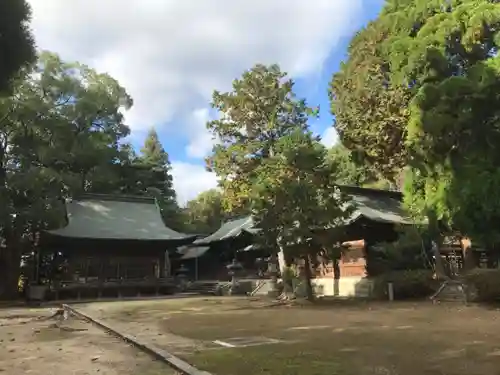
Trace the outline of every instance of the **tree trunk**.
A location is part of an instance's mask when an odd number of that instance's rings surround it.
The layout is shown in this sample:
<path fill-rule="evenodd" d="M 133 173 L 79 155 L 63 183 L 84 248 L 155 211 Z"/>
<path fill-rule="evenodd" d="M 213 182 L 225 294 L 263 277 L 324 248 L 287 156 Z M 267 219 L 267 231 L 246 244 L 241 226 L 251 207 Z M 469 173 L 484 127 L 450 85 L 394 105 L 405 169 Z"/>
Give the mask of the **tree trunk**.
<path fill-rule="evenodd" d="M 472 249 L 471 242 L 465 238 L 461 238 L 460 243 L 462 248 L 463 264 L 463 272 L 466 273 L 476 267 L 476 263 L 474 255 Z"/>
<path fill-rule="evenodd" d="M 280 293 L 280 291 L 278 287 L 278 275 L 277 258 L 276 254 L 272 254 L 270 258 L 268 266 L 270 271 L 272 290 L 268 294 L 272 297 L 278 297 Z"/>
<path fill-rule="evenodd" d="M 271 281 L 273 289 L 271 293 L 274 297 L 279 297 L 281 292 L 278 286 L 278 274 L 282 274 L 280 275 L 283 276 L 286 266 L 284 250 L 280 243 L 279 238 L 276 241 L 277 247 L 278 245 L 279 250 L 278 254 L 272 254 L 270 260 L 271 272 Z"/>
<path fill-rule="evenodd" d="M 13 300 L 19 298 L 18 286 L 20 271 L 20 262 L 21 256 L 17 241 L 13 241 L 11 222 L 11 217 L 8 208 L 9 204 L 8 202 L 9 198 L 7 188 L 5 161 L 6 145 L 0 145 L 0 201 L 2 205 L 0 209 L 1 214 L 0 219 L 0 227 L 3 227 L 3 238 L 0 236 L 0 242 L 5 241 L 5 247 L 0 247 L 0 272 L 2 276 L 0 278 L 0 299 L 7 300 Z"/>
<path fill-rule="evenodd" d="M 282 276 L 286 267 L 286 263 L 284 251 L 282 247 L 280 245 L 279 248 L 280 249 L 277 255 L 277 258 L 279 270 L 281 274 Z"/>
<path fill-rule="evenodd" d="M 311 267 L 310 260 L 308 255 L 304 256 L 304 271 L 303 275 L 304 275 L 305 286 L 306 296 L 307 300 L 312 301 L 314 301 L 314 295 L 312 286 L 311 281 L 312 276 L 311 271 Z"/>
<path fill-rule="evenodd" d="M 333 270 L 333 275 L 335 279 L 340 279 L 341 275 L 340 273 L 340 269 L 339 258 L 336 258 L 332 260 Z"/>
<path fill-rule="evenodd" d="M 333 265 L 334 283 L 334 296 L 339 296 L 339 281 L 341 276 L 340 269 L 340 265 L 339 263 L 340 259 L 338 258 L 336 258 L 332 260 Z"/>
<path fill-rule="evenodd" d="M 6 248 L 1 249 L 0 256 L 0 271 L 3 276 L 0 279 L 0 300 L 17 300 L 19 297 L 18 285 L 20 273 L 20 264 L 21 258 L 19 250 L 15 247 L 8 244 Z"/>
<path fill-rule="evenodd" d="M 441 241 L 437 242 L 433 242 L 432 249 L 435 260 L 435 271 L 436 277 L 439 281 L 440 280 L 446 279 L 446 273 L 444 265 L 441 256 L 440 249 Z"/>

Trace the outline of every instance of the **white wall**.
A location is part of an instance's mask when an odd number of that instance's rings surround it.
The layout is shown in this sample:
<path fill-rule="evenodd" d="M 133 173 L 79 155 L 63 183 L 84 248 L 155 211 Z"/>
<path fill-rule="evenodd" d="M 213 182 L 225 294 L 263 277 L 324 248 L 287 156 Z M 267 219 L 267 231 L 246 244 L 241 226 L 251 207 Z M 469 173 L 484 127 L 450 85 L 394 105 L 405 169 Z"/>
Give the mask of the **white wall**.
<path fill-rule="evenodd" d="M 371 295 L 372 285 L 372 281 L 364 277 L 344 277 L 338 280 L 331 278 L 316 278 L 311 280 L 316 296 L 329 296 L 352 297 L 368 297 Z"/>
<path fill-rule="evenodd" d="M 352 297 L 368 297 L 371 295 L 372 285 L 372 281 L 364 277 L 357 277 L 344 277 L 339 280 L 336 280 L 332 278 L 315 278 L 310 280 L 317 296 L 329 296 Z M 239 282 L 251 282 L 253 290 L 258 284 L 265 283 L 256 293 L 256 295 L 266 295 L 272 288 L 271 280 L 242 280 Z"/>

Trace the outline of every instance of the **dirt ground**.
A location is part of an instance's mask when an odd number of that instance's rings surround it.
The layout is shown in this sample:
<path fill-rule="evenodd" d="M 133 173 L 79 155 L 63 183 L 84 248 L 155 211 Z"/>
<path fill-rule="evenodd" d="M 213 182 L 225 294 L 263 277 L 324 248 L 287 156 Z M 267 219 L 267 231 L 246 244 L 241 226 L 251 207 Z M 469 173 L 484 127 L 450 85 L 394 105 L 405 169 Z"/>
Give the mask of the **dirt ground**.
<path fill-rule="evenodd" d="M 175 375 L 174 371 L 164 364 L 151 358 L 125 343 L 112 337 L 90 324 L 74 318 L 70 318 L 59 325 L 56 319 L 46 319 L 51 316 L 56 309 L 0 309 L 0 374 L 16 375 L 21 374 L 44 375 L 88 375 L 92 374 L 107 375 Z"/>
<path fill-rule="evenodd" d="M 164 301 L 99 303 L 78 307 L 118 328 L 178 355 L 199 368 L 217 375 L 258 375 L 262 374 L 283 375 L 370 375 L 374 374 L 393 375 L 500 375 L 500 310 L 491 308 L 453 304 L 433 305 L 429 302 L 413 303 L 383 303 L 342 301 L 317 305 L 277 306 L 265 300 L 243 298 L 239 299 L 214 297 Z M 258 344 L 259 337 L 274 339 L 273 343 Z M 252 340 L 259 345 L 251 346 Z M 241 347 L 242 343 L 250 346 Z"/>

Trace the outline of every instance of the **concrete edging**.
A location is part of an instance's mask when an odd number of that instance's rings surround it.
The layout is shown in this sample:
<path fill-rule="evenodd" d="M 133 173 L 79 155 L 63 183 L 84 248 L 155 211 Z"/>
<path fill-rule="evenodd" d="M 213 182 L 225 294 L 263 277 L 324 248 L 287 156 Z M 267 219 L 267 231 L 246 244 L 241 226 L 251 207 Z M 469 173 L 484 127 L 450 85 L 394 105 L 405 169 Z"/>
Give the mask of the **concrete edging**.
<path fill-rule="evenodd" d="M 198 369 L 181 359 L 171 354 L 164 350 L 153 345 L 140 342 L 137 338 L 131 335 L 122 333 L 104 322 L 78 310 L 66 304 L 62 304 L 63 309 L 71 313 L 84 320 L 89 321 L 107 332 L 112 334 L 117 337 L 122 339 L 150 355 L 162 361 L 171 367 L 185 375 L 212 375 L 211 373 L 204 371 Z"/>

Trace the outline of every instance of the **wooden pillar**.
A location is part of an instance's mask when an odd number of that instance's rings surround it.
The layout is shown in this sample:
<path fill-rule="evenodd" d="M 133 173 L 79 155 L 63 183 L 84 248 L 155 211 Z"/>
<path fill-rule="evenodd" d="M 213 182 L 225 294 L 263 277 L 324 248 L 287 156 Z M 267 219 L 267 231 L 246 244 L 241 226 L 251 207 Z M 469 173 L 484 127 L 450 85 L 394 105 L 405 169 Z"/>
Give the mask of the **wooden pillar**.
<path fill-rule="evenodd" d="M 59 296 L 60 286 L 61 285 L 60 280 L 56 280 L 54 284 L 55 284 L 55 297 L 56 301 L 59 300 Z"/>
<path fill-rule="evenodd" d="M 34 278 L 36 285 L 40 285 L 40 255 L 41 251 L 39 247 L 37 246 L 35 250 L 35 261 L 34 274 Z"/>
<path fill-rule="evenodd" d="M 196 256 L 195 259 L 195 281 L 198 281 L 199 277 L 199 263 L 198 265 L 199 256 Z"/>
<path fill-rule="evenodd" d="M 155 276 L 154 280 L 155 284 L 155 295 L 158 296 L 159 294 L 159 287 L 160 281 L 162 274 L 162 255 L 160 255 L 156 257 L 155 272 Z"/>
<path fill-rule="evenodd" d="M 89 265 L 89 264 L 91 260 L 91 258 L 87 257 L 86 256 L 85 269 L 84 278 L 86 285 L 88 281 Z"/>
<path fill-rule="evenodd" d="M 98 299 L 102 297 L 102 290 L 103 276 L 104 260 L 104 256 L 100 255 L 98 259 L 99 259 L 99 266 L 98 285 Z"/>
<path fill-rule="evenodd" d="M 171 266 L 170 257 L 168 249 L 164 251 L 164 257 L 163 261 L 164 267 L 164 277 L 168 277 L 167 278 L 171 276 Z"/>
<path fill-rule="evenodd" d="M 116 274 L 118 286 L 117 287 L 118 298 L 120 298 L 122 297 L 121 284 L 120 270 L 121 258 L 117 258 L 117 270 Z"/>
<path fill-rule="evenodd" d="M 144 274 L 145 271 L 147 275 L 147 269 L 144 265 L 144 262 L 141 262 L 141 275 L 145 275 Z M 137 297 L 141 297 L 141 284 L 139 283 L 137 287 Z M 148 262 L 150 261 L 146 258 L 146 259 Z M 141 279 L 142 281 L 142 278 Z"/>
<path fill-rule="evenodd" d="M 155 262 L 154 269 L 155 272 L 154 273 L 155 278 L 158 279 L 161 277 L 161 257 L 157 257 Z"/>
<path fill-rule="evenodd" d="M 165 260 L 166 256 L 164 251 L 162 251 L 159 256 L 159 278 L 164 278 L 166 270 L 165 269 Z"/>

